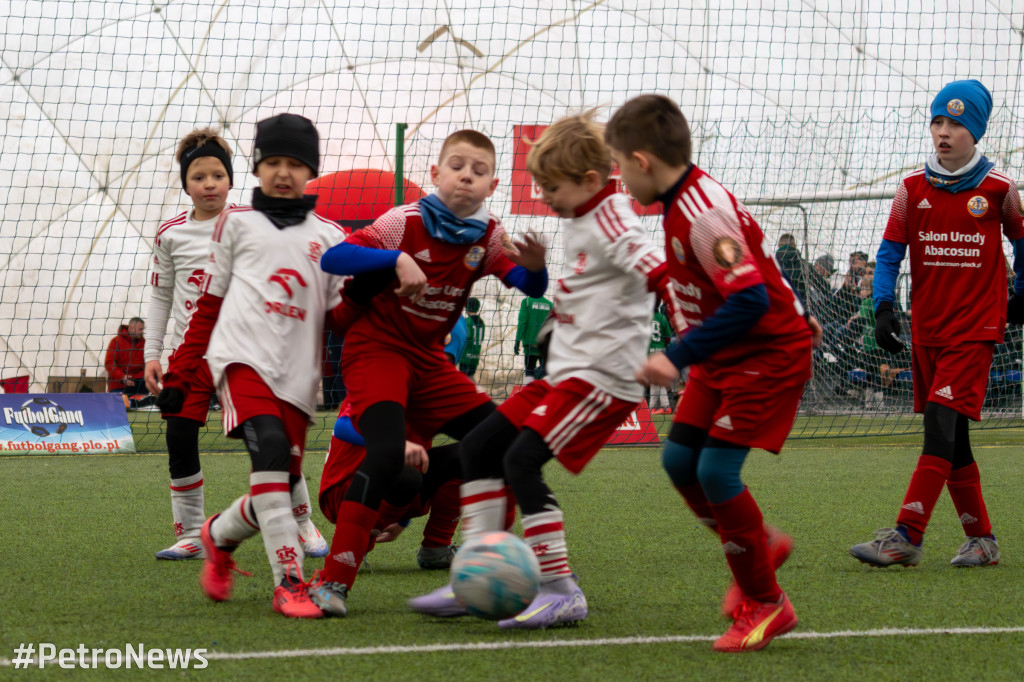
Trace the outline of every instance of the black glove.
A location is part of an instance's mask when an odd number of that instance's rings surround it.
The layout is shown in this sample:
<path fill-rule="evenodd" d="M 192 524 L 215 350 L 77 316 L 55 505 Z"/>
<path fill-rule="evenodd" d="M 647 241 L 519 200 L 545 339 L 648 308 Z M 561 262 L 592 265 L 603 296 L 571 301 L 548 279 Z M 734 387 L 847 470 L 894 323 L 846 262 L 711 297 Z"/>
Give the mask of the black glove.
<path fill-rule="evenodd" d="M 514 355 L 518 355 L 520 351 L 520 343 L 521 342 L 517 341 L 514 344 Z"/>
<path fill-rule="evenodd" d="M 182 410 L 186 396 L 185 392 L 179 388 L 173 387 L 167 387 L 162 389 L 155 401 L 155 405 L 158 407 L 162 414 L 177 414 Z"/>
<path fill-rule="evenodd" d="M 905 346 L 900 337 L 900 324 L 896 316 L 891 302 L 884 301 L 879 304 L 875 314 L 876 319 L 875 326 L 875 338 L 877 345 L 892 354 L 898 354 L 904 351 Z"/>
<path fill-rule="evenodd" d="M 1008 299 L 1006 316 L 1008 324 L 1012 324 L 1017 325 L 1024 324 L 1024 295 L 1011 294 Z"/>

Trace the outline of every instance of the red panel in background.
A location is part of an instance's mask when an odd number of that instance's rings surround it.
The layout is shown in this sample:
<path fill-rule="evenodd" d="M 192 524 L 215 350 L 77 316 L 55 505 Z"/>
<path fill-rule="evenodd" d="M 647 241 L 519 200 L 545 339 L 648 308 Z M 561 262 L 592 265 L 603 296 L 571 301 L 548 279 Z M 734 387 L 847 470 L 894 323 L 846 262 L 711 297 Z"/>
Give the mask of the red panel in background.
<path fill-rule="evenodd" d="M 369 225 L 381 215 L 394 206 L 395 192 L 395 177 L 392 172 L 373 169 L 353 169 L 323 175 L 306 184 L 306 194 L 317 194 L 316 213 L 343 226 L 348 233 Z M 403 185 L 403 203 L 412 203 L 425 196 L 424 190 L 406 178 Z"/>
<path fill-rule="evenodd" d="M 513 125 L 514 146 L 513 151 L 513 166 L 511 184 L 511 215 L 533 215 L 548 216 L 554 214 L 540 200 L 540 190 L 527 170 L 526 159 L 530 149 L 530 143 L 538 138 L 548 125 Z M 644 207 L 633 201 L 633 209 L 639 215 L 660 215 L 662 211 L 661 203 L 657 203 Z M 618 178 L 618 170 L 614 167 L 612 177 L 618 183 L 619 191 L 625 191 Z"/>

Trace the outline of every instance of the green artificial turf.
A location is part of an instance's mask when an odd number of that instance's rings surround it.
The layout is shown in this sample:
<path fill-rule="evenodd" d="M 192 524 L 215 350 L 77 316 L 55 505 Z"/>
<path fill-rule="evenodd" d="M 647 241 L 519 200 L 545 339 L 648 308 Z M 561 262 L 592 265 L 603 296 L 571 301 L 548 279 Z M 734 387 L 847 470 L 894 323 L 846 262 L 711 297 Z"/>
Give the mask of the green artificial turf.
<path fill-rule="evenodd" d="M 763 652 L 740 655 L 713 654 L 710 642 L 727 628 L 717 611 L 730 576 L 717 540 L 692 517 L 661 471 L 656 448 L 605 449 L 577 478 L 549 465 L 548 479 L 565 511 L 571 564 L 590 602 L 591 616 L 577 627 L 537 632 L 503 632 L 488 622 L 471 619 L 436 620 L 407 612 L 404 600 L 443 584 L 447 574 L 418 570 L 414 558 L 422 523 L 416 521 L 399 540 L 372 551 L 351 595 L 349 618 L 306 622 L 285 619 L 272 611 L 270 570 L 259 538 L 253 538 L 236 552 L 237 563 L 255 576 L 237 579 L 233 600 L 219 604 L 208 601 L 198 587 L 199 562 L 156 562 L 152 553 L 172 543 L 165 456 L 1 457 L 0 534 L 5 550 L 0 570 L 5 587 L 0 606 L 0 660 L 0 679 L 29 679 L 8 665 L 21 642 L 105 648 L 140 642 L 149 648 L 207 648 L 210 666 L 186 674 L 209 679 L 472 680 L 583 679 L 834 680 L 1012 680 L 1024 678 L 1024 632 L 993 632 L 1024 626 L 1024 526 L 1020 512 L 1019 447 L 984 443 L 992 437 L 975 438 L 986 498 L 1005 559 L 998 567 L 956 570 L 948 565 L 963 536 L 948 496 L 941 497 L 926 538 L 924 558 L 917 568 L 870 569 L 848 556 L 849 545 L 871 539 L 876 528 L 892 525 L 919 451 L 917 444 L 870 444 L 855 440 L 791 442 L 781 458 L 754 451 L 743 474 L 767 521 L 795 536 L 795 552 L 778 574 L 802 621 L 791 637 L 777 639 Z M 211 454 L 203 457 L 208 513 L 217 512 L 245 491 L 249 462 L 245 454 Z M 599 645 L 466 650 L 471 642 L 521 647 L 539 643 L 588 642 L 622 638 Z M 453 650 L 358 653 L 353 648 L 441 645 Z M 305 467 L 314 500 L 322 454 L 310 454 Z M 85 674 L 52 665 L 30 677 L 63 678 Z M 978 634 L 910 633 L 938 628 L 979 628 Z M 133 677 L 160 678 L 184 673 L 167 670 L 130 671 Z M 251 658 L 256 652 L 315 651 L 279 658 Z M 98 671 L 100 680 L 130 674 L 123 670 Z M 306 560 L 307 578 L 323 560 Z M 314 518 L 327 536 L 331 530 L 318 512 Z M 215 654 L 240 654 L 240 660 L 215 658 Z M 664 641 L 682 635 L 694 641 Z"/>

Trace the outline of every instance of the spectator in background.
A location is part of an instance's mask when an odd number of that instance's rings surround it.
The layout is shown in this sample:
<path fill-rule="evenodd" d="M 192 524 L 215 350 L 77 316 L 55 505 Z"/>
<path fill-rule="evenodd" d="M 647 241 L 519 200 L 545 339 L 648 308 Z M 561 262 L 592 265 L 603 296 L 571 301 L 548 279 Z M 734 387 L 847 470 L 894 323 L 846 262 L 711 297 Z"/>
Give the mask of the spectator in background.
<path fill-rule="evenodd" d="M 868 260 L 867 254 L 861 251 L 856 251 L 849 254 L 848 269 L 839 287 L 833 295 L 833 306 L 837 321 L 841 324 L 847 324 L 859 311 L 861 302 L 860 289 L 861 281 L 865 274 Z"/>
<path fill-rule="evenodd" d="M 835 272 L 834 261 L 830 255 L 825 254 L 816 258 L 811 267 L 807 272 L 805 283 L 807 296 L 805 300 L 808 306 L 810 313 L 818 319 L 823 327 L 827 328 L 829 323 L 835 321 L 835 315 L 832 309 L 832 291 L 830 279 Z"/>
<path fill-rule="evenodd" d="M 458 364 L 459 370 L 468 376 L 473 377 L 479 364 L 485 335 L 486 327 L 480 315 L 481 304 L 480 300 L 471 296 L 467 301 L 466 310 L 467 339 L 465 348 Z"/>
<path fill-rule="evenodd" d="M 524 357 L 526 381 L 542 378 L 544 371 L 541 360 L 541 355 L 537 340 L 538 334 L 552 307 L 552 302 L 543 297 L 529 298 L 523 298 L 519 314 L 514 349 L 515 354 L 519 355 L 521 347 Z"/>
<path fill-rule="evenodd" d="M 132 317 L 126 325 L 122 324 L 117 334 L 110 342 L 107 349 L 104 362 L 108 377 L 108 391 L 130 395 L 148 393 L 145 384 L 144 373 L 145 367 L 144 354 L 145 338 L 145 323 L 140 317 Z"/>
<path fill-rule="evenodd" d="M 806 301 L 805 264 L 798 249 L 795 237 L 789 233 L 784 233 L 778 240 L 775 257 L 783 273 L 788 279 L 801 299 Z"/>

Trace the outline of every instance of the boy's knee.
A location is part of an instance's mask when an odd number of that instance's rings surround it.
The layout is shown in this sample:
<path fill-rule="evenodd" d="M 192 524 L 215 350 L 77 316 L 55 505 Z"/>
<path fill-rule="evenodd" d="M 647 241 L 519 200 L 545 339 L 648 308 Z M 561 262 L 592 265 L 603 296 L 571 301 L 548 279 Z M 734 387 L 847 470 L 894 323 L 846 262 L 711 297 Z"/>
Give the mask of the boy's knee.
<path fill-rule="evenodd" d="M 696 474 L 698 457 L 699 453 L 689 446 L 666 439 L 662 452 L 661 459 L 662 465 L 674 485 L 678 487 L 691 485 L 697 481 Z"/>

